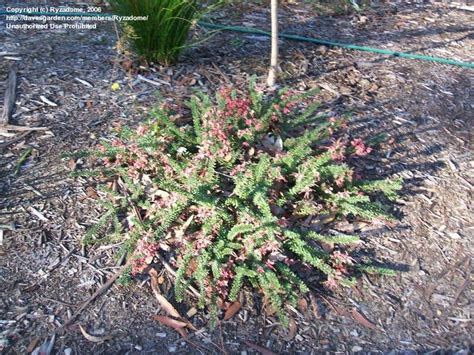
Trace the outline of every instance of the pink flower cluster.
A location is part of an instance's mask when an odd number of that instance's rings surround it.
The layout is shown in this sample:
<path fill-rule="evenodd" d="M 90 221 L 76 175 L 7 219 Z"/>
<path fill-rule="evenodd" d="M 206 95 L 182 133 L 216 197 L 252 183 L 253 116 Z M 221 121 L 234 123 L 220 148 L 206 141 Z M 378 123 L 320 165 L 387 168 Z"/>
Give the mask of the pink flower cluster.
<path fill-rule="evenodd" d="M 328 150 L 331 154 L 331 158 L 337 161 L 341 161 L 345 159 L 346 150 L 346 146 L 340 137 L 339 139 L 333 141 L 331 145 Z M 354 154 L 358 156 L 365 156 L 371 153 L 373 149 L 366 145 L 362 139 L 358 138 L 351 141 L 351 145 L 354 150 Z"/>
<path fill-rule="evenodd" d="M 202 249 L 204 249 L 212 245 L 214 237 L 213 235 L 207 235 L 201 232 L 197 232 L 192 235 L 196 238 L 193 245 L 194 245 L 194 250 L 197 252 Z"/>
<path fill-rule="evenodd" d="M 226 298 L 228 294 L 230 283 L 233 279 L 235 275 L 234 271 L 233 270 L 233 265 L 234 265 L 233 261 L 229 261 L 226 266 L 223 267 L 221 273 L 220 277 L 216 284 L 216 286 L 217 292 L 222 299 L 226 299 Z"/>
<path fill-rule="evenodd" d="M 232 98 L 231 91 L 230 89 L 224 89 L 220 91 L 221 97 L 225 100 L 226 106 L 222 114 L 227 117 L 233 116 L 244 117 L 248 116 L 250 112 L 250 107 L 251 103 L 250 99 L 246 98 Z"/>
<path fill-rule="evenodd" d="M 365 156 L 372 152 L 372 148 L 366 146 L 362 139 L 358 138 L 356 139 L 354 139 L 351 143 L 352 146 L 355 150 L 355 154 L 359 156 Z"/>
<path fill-rule="evenodd" d="M 338 288 L 340 279 L 348 272 L 347 267 L 353 265 L 356 261 L 346 253 L 337 250 L 332 253 L 330 257 L 330 262 L 332 266 L 336 271 L 335 275 L 328 277 L 328 280 L 323 283 L 325 287 L 331 290 L 334 290 Z"/>
<path fill-rule="evenodd" d="M 228 130 L 225 124 L 224 120 L 217 118 L 215 113 L 212 109 L 203 120 L 203 128 L 205 131 L 205 137 L 201 143 L 198 155 L 198 159 L 217 157 L 225 159 L 232 152 L 231 143 Z"/>
<path fill-rule="evenodd" d="M 333 140 L 332 144 L 328 149 L 328 150 L 331 154 L 331 158 L 336 161 L 341 161 L 345 159 L 345 151 L 346 147 L 344 143 L 340 137 L 339 139 L 335 140 Z"/>
<path fill-rule="evenodd" d="M 153 242 L 149 242 L 146 238 L 141 238 L 137 243 L 137 247 L 135 251 L 136 254 L 141 255 L 139 258 L 133 260 L 132 265 L 132 269 L 131 273 L 133 277 L 134 276 L 144 271 L 148 266 L 150 259 L 152 260 L 157 254 L 160 248 L 158 243 Z"/>

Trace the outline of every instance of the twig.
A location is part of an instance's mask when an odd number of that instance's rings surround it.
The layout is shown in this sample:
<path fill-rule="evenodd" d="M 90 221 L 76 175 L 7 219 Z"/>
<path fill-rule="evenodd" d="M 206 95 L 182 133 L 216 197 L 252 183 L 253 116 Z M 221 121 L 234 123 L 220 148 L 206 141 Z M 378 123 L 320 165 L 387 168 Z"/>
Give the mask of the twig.
<path fill-rule="evenodd" d="M 456 305 L 461 295 L 465 289 L 469 286 L 471 279 L 470 273 L 471 265 L 471 261 L 472 260 L 468 259 L 466 268 L 466 272 L 467 276 L 465 280 L 461 286 L 460 286 L 455 295 L 454 300 L 452 306 L 453 307 Z"/>
<path fill-rule="evenodd" d="M 50 129 L 47 127 L 34 127 L 22 126 L 5 124 L 5 125 L 0 126 L 1 129 L 4 130 L 2 129 L 13 131 L 42 131 Z"/>
<path fill-rule="evenodd" d="M 16 113 L 12 115 L 13 120 L 14 119 L 19 116 L 25 113 L 28 113 L 36 111 L 41 109 L 45 107 L 43 106 L 37 106 L 39 107 L 35 107 L 28 109 L 27 109 L 17 112 Z"/>
<path fill-rule="evenodd" d="M 42 298 L 47 301 L 54 302 L 62 305 L 65 306 L 74 308 L 77 307 L 76 305 L 62 301 L 46 297 Z"/>
<path fill-rule="evenodd" d="M 174 276 L 176 279 L 176 272 L 169 264 L 161 255 L 157 255 L 158 258 L 168 272 Z M 188 288 L 194 296 L 199 298 L 200 297 L 200 293 L 193 287 L 189 285 Z"/>
<path fill-rule="evenodd" d="M 33 131 L 26 131 L 10 140 L 0 145 L 0 151 L 1 151 L 11 145 L 21 140 L 30 134 Z"/>
<path fill-rule="evenodd" d="M 228 355 L 228 353 L 226 349 L 225 348 L 224 340 L 223 336 L 222 325 L 220 321 L 219 324 L 219 336 L 221 344 L 221 348 L 220 349 L 223 353 L 224 355 Z"/>
<path fill-rule="evenodd" d="M 0 125 L 8 125 L 10 117 L 14 107 L 16 94 L 17 76 L 18 65 L 16 62 L 11 65 L 8 80 L 7 86 L 4 99 L 4 103 L 2 116 L 0 118 Z"/>
<path fill-rule="evenodd" d="M 126 264 L 107 280 L 107 282 L 102 286 L 91 296 L 85 301 L 82 305 L 66 322 L 63 327 L 70 325 L 93 301 L 108 290 L 120 276 L 129 266 L 131 263 L 129 260 Z"/>
<path fill-rule="evenodd" d="M 138 79 L 156 86 L 166 85 L 171 86 L 171 84 L 163 80 L 156 78 L 153 80 L 147 78 L 141 75 L 138 75 L 137 77 Z"/>
<path fill-rule="evenodd" d="M 201 336 L 203 331 L 206 329 L 202 328 L 201 329 L 196 331 L 196 332 L 190 334 L 185 338 L 180 338 L 175 341 L 174 344 L 176 344 L 184 340 L 185 341 L 189 343 L 191 345 L 199 347 L 199 348 L 208 351 L 206 352 L 211 352 L 211 350 L 195 343 L 190 340 L 191 338 Z M 209 342 L 222 352 L 224 353 L 224 350 L 217 344 L 212 341 L 213 340 L 208 339 Z"/>

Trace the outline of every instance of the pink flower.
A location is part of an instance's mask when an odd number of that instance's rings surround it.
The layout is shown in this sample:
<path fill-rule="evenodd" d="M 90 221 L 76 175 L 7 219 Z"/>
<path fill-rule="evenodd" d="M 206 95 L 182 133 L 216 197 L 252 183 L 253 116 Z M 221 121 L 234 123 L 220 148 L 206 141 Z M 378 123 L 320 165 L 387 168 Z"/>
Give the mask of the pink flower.
<path fill-rule="evenodd" d="M 345 179 L 344 175 L 343 175 L 339 177 L 335 180 L 335 182 L 338 187 L 342 187 L 344 185 Z"/>
<path fill-rule="evenodd" d="M 372 148 L 366 146 L 362 139 L 358 138 L 352 141 L 351 144 L 354 148 L 355 150 L 355 154 L 359 156 L 365 156 L 369 154 L 372 150 Z"/>
<path fill-rule="evenodd" d="M 148 127 L 141 125 L 137 128 L 136 133 L 140 135 L 141 135 L 145 134 L 148 130 Z"/>
<path fill-rule="evenodd" d="M 296 261 L 295 260 L 290 258 L 286 258 L 283 262 L 287 265 L 290 266 L 296 263 Z"/>
<path fill-rule="evenodd" d="M 339 285 L 337 280 L 334 278 L 329 278 L 327 281 L 323 282 L 324 286 L 329 289 L 332 290 L 333 290 L 337 289 Z"/>
<path fill-rule="evenodd" d="M 274 263 L 269 260 L 268 259 L 265 263 L 266 266 L 275 271 L 277 271 L 274 266 Z"/>
<path fill-rule="evenodd" d="M 345 146 L 341 139 L 340 139 L 333 141 L 333 143 L 328 149 L 328 150 L 331 154 L 331 158 L 337 161 L 341 161 L 344 160 L 345 156 L 344 157 Z"/>
<path fill-rule="evenodd" d="M 339 252 L 341 251 L 335 250 L 331 256 L 331 259 L 339 263 L 346 264 L 354 264 L 355 260 L 352 257 L 345 253 Z"/>
<path fill-rule="evenodd" d="M 282 217 L 277 221 L 277 224 L 281 226 L 282 227 L 288 227 L 290 224 L 290 220 L 288 218 Z"/>
<path fill-rule="evenodd" d="M 111 144 L 114 147 L 121 147 L 119 148 L 125 147 L 125 145 L 122 141 L 118 139 L 114 139 Z"/>
<path fill-rule="evenodd" d="M 259 122 L 256 122 L 254 126 L 254 127 L 257 131 L 261 131 L 263 129 L 263 125 Z"/>
<path fill-rule="evenodd" d="M 248 133 L 248 130 L 246 129 L 242 129 L 244 130 L 239 130 L 237 131 L 237 135 L 240 139 L 241 138 Z"/>
<path fill-rule="evenodd" d="M 102 145 L 97 145 L 97 149 L 102 153 L 105 153 L 106 152 L 106 148 Z"/>

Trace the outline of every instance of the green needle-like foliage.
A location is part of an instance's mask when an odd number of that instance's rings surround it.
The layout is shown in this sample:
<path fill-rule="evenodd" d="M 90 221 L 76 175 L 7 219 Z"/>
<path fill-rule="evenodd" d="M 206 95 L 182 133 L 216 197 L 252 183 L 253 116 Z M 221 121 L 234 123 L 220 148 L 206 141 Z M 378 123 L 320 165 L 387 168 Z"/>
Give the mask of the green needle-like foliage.
<path fill-rule="evenodd" d="M 200 293 L 199 306 L 209 305 L 212 314 L 217 314 L 217 301 L 236 300 L 244 285 L 252 286 L 263 295 L 266 304 L 285 322 L 284 304 L 296 302 L 299 294 L 309 289 L 293 265 L 304 265 L 319 274 L 327 287 L 350 286 L 353 282 L 352 275 L 358 271 L 388 274 L 383 268 L 359 264 L 345 252 L 347 247 L 358 245 L 358 236 L 316 231 L 303 222 L 306 218 L 333 215 L 337 219 L 367 219 L 388 217 L 387 207 L 375 199 L 384 193 L 388 199 L 394 200 L 401 183 L 387 180 L 367 181 L 357 179 L 351 167 L 352 159 L 371 153 L 361 140 L 345 141 L 339 133 L 340 119 L 332 117 L 320 119 L 311 95 L 304 95 L 302 100 L 296 94 L 283 90 L 271 98 L 259 93 L 252 82 L 248 93 L 240 95 L 230 90 L 222 90 L 214 100 L 204 95 L 193 97 L 189 105 L 192 117 L 178 124 L 165 108 L 155 109 L 149 121 L 134 130 L 125 127 L 118 136 L 102 146 L 95 156 L 103 163 L 107 181 L 115 178 L 118 188 L 108 192 L 109 199 L 106 212 L 89 234 L 97 232 L 109 221 L 114 222 L 116 234 L 121 232 L 129 253 L 133 258 L 132 275 L 142 272 L 150 262 L 166 259 L 176 265 L 175 295 L 178 301 L 183 301 L 187 287 L 192 284 Z M 331 253 L 326 245 L 338 246 Z"/>
<path fill-rule="evenodd" d="M 138 54 L 144 57 L 147 61 L 151 61 L 167 65 L 172 64 L 176 62 L 180 53 L 185 47 L 191 26 L 202 15 L 203 11 L 199 1 L 193 0 L 110 0 L 114 12 L 121 16 L 148 16 L 147 20 L 136 20 L 124 21 L 129 30 L 129 36 Z"/>

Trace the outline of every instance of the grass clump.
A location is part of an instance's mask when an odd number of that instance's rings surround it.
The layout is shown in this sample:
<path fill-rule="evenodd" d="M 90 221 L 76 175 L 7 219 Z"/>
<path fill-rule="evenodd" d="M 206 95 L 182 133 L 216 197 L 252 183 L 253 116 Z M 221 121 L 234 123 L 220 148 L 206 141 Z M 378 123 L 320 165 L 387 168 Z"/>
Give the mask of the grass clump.
<path fill-rule="evenodd" d="M 148 61 L 168 65 L 175 63 L 178 59 L 179 55 L 184 48 L 192 25 L 202 15 L 203 11 L 199 1 L 193 0 L 111 0 L 113 12 L 121 16 L 148 16 L 148 20 L 138 21 L 133 20 L 125 22 L 127 28 L 126 32 L 134 47 L 137 53 Z"/>

